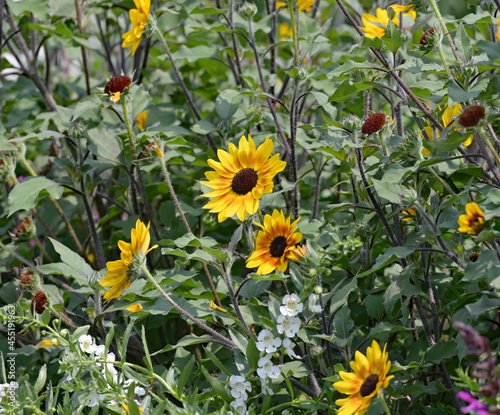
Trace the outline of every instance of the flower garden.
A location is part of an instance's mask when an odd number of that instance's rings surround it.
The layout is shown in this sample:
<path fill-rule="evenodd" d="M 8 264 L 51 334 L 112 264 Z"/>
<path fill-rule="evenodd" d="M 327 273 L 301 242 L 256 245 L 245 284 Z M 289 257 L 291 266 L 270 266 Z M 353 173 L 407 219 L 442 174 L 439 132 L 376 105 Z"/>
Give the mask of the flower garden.
<path fill-rule="evenodd" d="M 0 179 L 0 414 L 281 414 L 370 414 L 500 414 L 500 139 L 500 0 L 410 0 L 406 1 L 330 0 L 184 0 L 177 2 L 158 0 L 1 0 Z"/>

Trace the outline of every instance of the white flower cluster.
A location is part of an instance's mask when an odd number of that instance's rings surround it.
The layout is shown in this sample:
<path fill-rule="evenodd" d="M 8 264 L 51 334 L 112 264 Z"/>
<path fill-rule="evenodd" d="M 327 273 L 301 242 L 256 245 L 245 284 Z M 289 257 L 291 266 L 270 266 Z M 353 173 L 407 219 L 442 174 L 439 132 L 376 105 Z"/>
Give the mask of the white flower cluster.
<path fill-rule="evenodd" d="M 3 399 L 8 393 L 10 397 L 13 394 L 15 394 L 15 390 L 19 387 L 18 383 L 14 381 L 11 381 L 13 382 L 0 384 L 0 403 Z M 0 408 L 0 413 L 4 413 L 5 409 L 4 408 Z"/>
<path fill-rule="evenodd" d="M 246 401 L 248 398 L 247 390 L 249 393 L 252 389 L 249 381 L 248 383 L 243 376 L 236 376 L 232 375 L 229 380 L 229 384 L 231 396 L 236 399 L 230 405 L 233 411 L 229 411 L 229 415 L 247 415 L 248 411 L 246 405 Z"/>
<path fill-rule="evenodd" d="M 106 354 L 106 349 L 104 345 L 96 345 L 91 335 L 86 334 L 79 337 L 78 341 L 80 350 L 88 355 L 91 359 L 95 360 L 97 366 L 102 368 L 103 377 L 110 383 L 121 386 L 125 393 L 129 386 L 135 381 L 131 379 L 124 380 L 114 365 L 116 355 L 112 352 Z M 104 401 L 109 404 L 116 404 L 116 401 L 111 400 L 107 401 L 107 390 L 99 391 L 105 393 L 98 393 L 98 386 L 93 387 L 93 394 L 87 406 L 92 407 Z M 66 347 L 65 352 L 67 362 L 76 362 L 77 356 Z M 76 365 L 72 372 L 67 376 L 66 380 L 71 381 L 78 373 L 81 368 Z M 136 385 L 134 391 L 135 395 L 142 396 L 146 394 L 146 389 Z M 144 415 L 150 412 L 145 407 Z M 136 402 L 140 407 L 140 402 Z M 111 391 L 111 384 L 109 388 Z"/>
<path fill-rule="evenodd" d="M 283 340 L 268 329 L 264 329 L 259 333 L 256 345 L 258 349 L 263 354 L 258 363 L 257 375 L 261 378 L 263 390 L 266 393 L 272 394 L 272 390 L 267 387 L 267 379 L 278 379 L 281 373 L 279 367 L 272 363 L 272 353 L 276 352 L 281 346 L 291 358 L 300 359 L 293 349 L 294 344 L 291 339 L 295 337 L 301 326 L 301 321 L 298 315 L 303 311 L 303 305 L 300 301 L 300 298 L 295 294 L 287 295 L 282 298 L 282 306 L 280 306 L 280 315 L 277 319 L 277 330 L 279 334 L 284 334 L 285 338 Z"/>

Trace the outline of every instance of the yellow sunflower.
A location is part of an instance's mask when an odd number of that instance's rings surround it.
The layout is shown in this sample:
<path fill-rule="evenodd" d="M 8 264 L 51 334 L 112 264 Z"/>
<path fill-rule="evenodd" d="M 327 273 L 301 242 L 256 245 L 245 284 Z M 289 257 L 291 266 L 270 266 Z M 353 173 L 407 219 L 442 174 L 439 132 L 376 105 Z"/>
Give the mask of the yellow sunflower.
<path fill-rule="evenodd" d="M 351 361 L 350 365 L 353 371 L 352 373 L 340 371 L 339 376 L 344 380 L 332 384 L 336 390 L 348 396 L 347 398 L 339 399 L 335 403 L 340 406 L 337 415 L 363 415 L 369 407 L 372 399 L 380 393 L 382 389 L 387 387 L 390 381 L 394 376 L 386 376 L 391 366 L 385 346 L 382 352 L 379 345 L 374 339 L 371 346 L 367 348 L 366 356 L 356 350 L 355 361 Z"/>
<path fill-rule="evenodd" d="M 253 222 L 264 230 L 258 232 L 255 249 L 247 260 L 246 267 L 251 268 L 258 267 L 257 275 L 267 275 L 275 270 L 282 271 L 286 271 L 289 259 L 299 262 L 299 256 L 305 255 L 305 249 L 296 246 L 302 239 L 302 234 L 296 230 L 296 225 L 300 218 L 290 224 L 290 216 L 285 220 L 283 211 L 279 212 L 275 209 L 272 215 L 265 215 L 264 222 L 264 226 L 255 222 Z"/>
<path fill-rule="evenodd" d="M 462 104 L 458 103 L 449 107 L 447 104 L 442 116 L 442 124 L 443 128 L 453 124 L 456 116 L 457 118 L 462 112 Z M 429 126 L 423 128 L 430 140 L 434 139 L 433 127 Z M 470 135 L 462 145 L 467 147 L 471 144 L 473 139 L 473 135 Z M 422 151 L 422 155 L 426 156 L 430 156 L 430 151 L 425 148 Z M 437 137 L 439 138 L 441 132 L 437 131 Z M 456 130 L 460 130 L 461 126 L 454 129 Z"/>
<path fill-rule="evenodd" d="M 387 27 L 389 23 L 389 17 L 387 9 L 383 9 L 377 8 L 376 12 L 376 16 L 366 13 L 362 15 L 362 21 L 365 27 L 359 27 L 365 32 L 365 36 L 371 39 L 376 38 L 380 38 L 384 36 Z M 400 23 L 398 16 L 400 12 L 412 9 L 413 6 L 392 5 L 388 7 L 393 10 L 396 14 L 391 21 L 397 25 L 401 24 Z M 416 19 L 416 13 L 414 9 L 409 11 L 402 16 L 410 16 Z"/>
<path fill-rule="evenodd" d="M 144 130 L 148 117 L 148 113 L 150 112 L 145 110 L 138 114 L 137 117 L 136 121 L 134 121 L 134 124 L 137 124 L 140 130 Z"/>
<path fill-rule="evenodd" d="M 271 193 L 274 187 L 273 180 L 274 176 L 285 168 L 286 162 L 279 160 L 279 153 L 270 158 L 273 148 L 273 142 L 268 137 L 265 142 L 256 149 L 255 144 L 249 135 L 247 140 L 243 135 L 239 142 L 239 149 L 233 144 L 229 143 L 229 153 L 220 149 L 217 153 L 220 162 L 210 159 L 207 164 L 215 170 L 204 173 L 209 181 L 201 183 L 214 189 L 203 196 L 214 198 L 202 207 L 218 214 L 218 221 L 222 222 L 236 214 L 241 221 L 245 220 L 247 214 L 253 215 L 259 208 L 259 199 L 266 193 Z"/>
<path fill-rule="evenodd" d="M 122 37 L 124 40 L 122 44 L 122 48 L 132 47 L 129 53 L 130 54 L 134 55 L 141 42 L 143 38 L 143 33 L 146 25 L 149 19 L 150 5 L 150 0 L 134 0 L 137 9 L 131 9 L 129 12 L 130 19 L 132 23 L 132 29 L 123 35 Z"/>
<path fill-rule="evenodd" d="M 476 235 L 481 232 L 485 223 L 485 215 L 479 207 L 477 203 L 473 202 L 466 204 L 466 214 L 459 217 L 458 222 L 460 226 L 458 230 L 463 233 L 467 233 L 471 235 Z"/>
<path fill-rule="evenodd" d="M 279 26 L 279 39 L 282 40 L 286 39 L 293 36 L 292 28 L 291 28 L 289 24 L 285 23 L 281 23 Z"/>
<path fill-rule="evenodd" d="M 104 287 L 111 287 L 103 296 L 104 300 L 119 298 L 124 289 L 128 288 L 137 276 L 133 269 L 140 268 L 145 261 L 146 255 L 153 249 L 157 248 L 158 245 L 149 248 L 150 243 L 149 222 L 147 228 L 142 221 L 138 219 L 136 223 L 136 227 L 131 229 L 131 244 L 120 240 L 117 245 L 121 251 L 121 259 L 116 261 L 111 261 L 107 262 L 107 276 L 100 281 L 100 285 Z M 137 264 L 137 267 L 132 265 Z"/>

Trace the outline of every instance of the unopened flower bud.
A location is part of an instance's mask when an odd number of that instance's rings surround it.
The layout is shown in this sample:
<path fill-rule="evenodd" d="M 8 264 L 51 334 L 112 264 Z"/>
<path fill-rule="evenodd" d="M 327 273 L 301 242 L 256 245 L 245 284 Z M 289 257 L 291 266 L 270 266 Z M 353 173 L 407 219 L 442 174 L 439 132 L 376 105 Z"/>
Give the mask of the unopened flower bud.
<path fill-rule="evenodd" d="M 51 345 L 53 346 L 57 346 L 59 343 L 57 339 L 56 338 L 52 338 L 54 339 L 51 339 Z"/>
<path fill-rule="evenodd" d="M 323 288 L 321 286 L 317 285 L 314 288 L 314 293 L 318 295 L 323 293 Z"/>
<path fill-rule="evenodd" d="M 473 127 L 477 125 L 485 116 L 485 108 L 479 105 L 469 107 L 460 115 L 459 120 L 459 124 L 464 127 Z"/>
<path fill-rule="evenodd" d="M 317 270 L 313 268 L 314 269 L 310 269 L 309 272 L 309 276 L 314 277 L 317 275 Z"/>
<path fill-rule="evenodd" d="M 28 217 L 19 224 L 13 231 L 8 231 L 13 240 L 20 241 L 27 241 L 33 239 L 35 235 L 36 229 L 35 223 L 32 219 Z"/>
<path fill-rule="evenodd" d="M 301 67 L 298 70 L 296 77 L 297 80 L 305 80 L 308 76 L 308 72 L 305 68 Z"/>
<path fill-rule="evenodd" d="M 384 127 L 386 121 L 386 117 L 385 113 L 375 113 L 368 117 L 364 122 L 361 130 L 363 134 L 370 135 L 376 133 Z"/>
<path fill-rule="evenodd" d="M 63 337 L 67 337 L 69 333 L 70 332 L 66 329 L 62 329 L 60 333 L 61 336 Z"/>
<path fill-rule="evenodd" d="M 23 270 L 23 273 L 21 277 L 20 284 L 28 286 L 31 284 L 33 275 L 33 271 L 31 269 L 27 269 L 27 268 Z"/>
<path fill-rule="evenodd" d="M 242 18 L 246 19 L 250 19 L 256 14 L 258 10 L 255 4 L 245 1 L 245 3 L 239 8 L 238 12 Z"/>
<path fill-rule="evenodd" d="M 76 140 L 83 138 L 85 136 L 86 126 L 81 121 L 77 120 L 77 121 L 72 122 L 68 130 L 68 135 L 72 138 Z"/>
<path fill-rule="evenodd" d="M 313 357 L 319 357 L 323 354 L 324 350 L 323 347 L 322 347 L 318 345 L 312 345 L 310 349 L 310 351 Z"/>

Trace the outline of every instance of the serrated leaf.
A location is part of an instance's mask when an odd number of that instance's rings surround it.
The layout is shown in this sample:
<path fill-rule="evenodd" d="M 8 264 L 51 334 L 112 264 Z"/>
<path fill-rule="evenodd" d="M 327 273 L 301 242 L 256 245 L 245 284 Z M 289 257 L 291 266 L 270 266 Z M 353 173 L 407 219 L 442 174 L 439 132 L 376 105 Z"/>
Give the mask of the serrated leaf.
<path fill-rule="evenodd" d="M 47 367 L 45 363 L 39 370 L 38 368 L 38 376 L 36 381 L 34 385 L 34 389 L 37 395 L 41 390 L 42 390 L 45 385 L 47 377 Z"/>
<path fill-rule="evenodd" d="M 9 216 L 20 210 L 28 210 L 34 208 L 37 204 L 40 196 L 44 197 L 47 193 L 56 199 L 58 199 L 62 196 L 64 188 L 55 182 L 42 176 L 38 176 L 36 177 L 29 177 L 14 186 L 8 197 L 9 207 Z"/>
<path fill-rule="evenodd" d="M 345 80 L 342 84 L 338 86 L 333 95 L 332 94 L 328 102 L 344 102 L 348 100 L 351 96 L 360 92 L 364 90 L 371 89 L 380 86 L 378 83 L 370 81 L 361 82 L 353 83 L 349 80 Z"/>
<path fill-rule="evenodd" d="M 457 353 L 457 342 L 453 341 L 448 342 L 441 342 L 434 345 L 430 347 L 427 351 L 426 356 L 428 360 L 434 363 L 438 364 L 447 359 L 456 355 Z"/>
<path fill-rule="evenodd" d="M 95 128 L 89 129 L 87 133 L 89 138 L 88 147 L 92 154 L 115 163 L 119 163 L 119 157 L 123 150 L 123 145 L 116 135 L 105 126 L 102 124 Z"/>
<path fill-rule="evenodd" d="M 90 265 L 86 263 L 84 259 L 61 243 L 49 237 L 49 238 L 53 245 L 56 252 L 60 255 L 61 259 L 71 270 L 71 274 L 66 276 L 70 276 L 74 277 L 81 286 L 88 286 L 89 278 L 93 275 L 94 271 L 90 266 Z"/>

